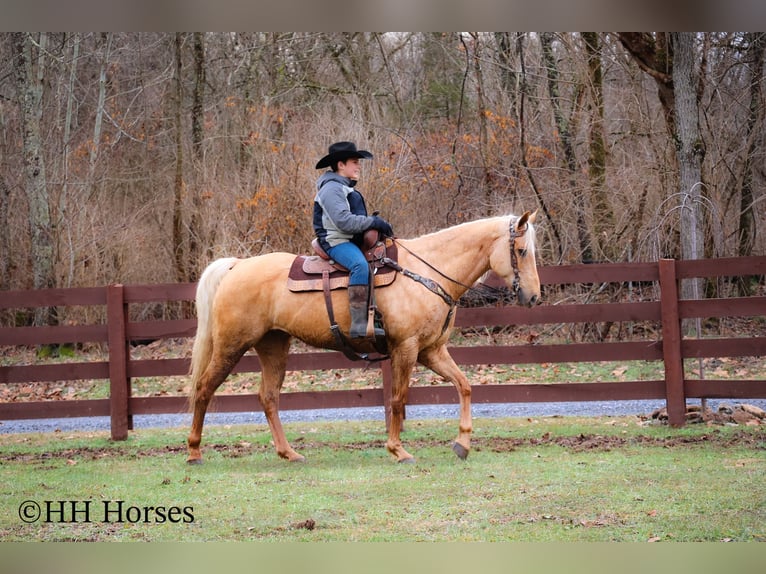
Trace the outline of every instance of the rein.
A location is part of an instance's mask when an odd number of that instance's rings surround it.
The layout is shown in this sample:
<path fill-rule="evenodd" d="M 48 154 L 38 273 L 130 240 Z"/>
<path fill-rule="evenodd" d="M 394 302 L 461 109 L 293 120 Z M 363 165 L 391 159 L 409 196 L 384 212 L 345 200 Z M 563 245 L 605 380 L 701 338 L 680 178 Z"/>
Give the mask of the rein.
<path fill-rule="evenodd" d="M 382 263 L 393 268 L 409 278 L 422 284 L 430 291 L 442 298 L 451 309 L 448 317 L 448 321 L 457 303 L 444 289 L 439 283 L 403 268 L 395 261 L 384 256 Z M 514 221 L 509 224 L 510 248 L 510 255 L 511 265 L 514 275 L 512 283 L 512 295 L 516 297 L 520 287 L 520 274 L 517 257 L 514 246 L 516 239 L 523 236 L 528 227 L 518 232 Z M 470 291 L 479 292 L 476 288 L 465 284 L 445 274 L 423 258 L 392 238 L 395 243 L 436 273 L 449 281 Z M 485 285 L 484 287 L 497 292 L 502 291 L 497 288 Z"/>

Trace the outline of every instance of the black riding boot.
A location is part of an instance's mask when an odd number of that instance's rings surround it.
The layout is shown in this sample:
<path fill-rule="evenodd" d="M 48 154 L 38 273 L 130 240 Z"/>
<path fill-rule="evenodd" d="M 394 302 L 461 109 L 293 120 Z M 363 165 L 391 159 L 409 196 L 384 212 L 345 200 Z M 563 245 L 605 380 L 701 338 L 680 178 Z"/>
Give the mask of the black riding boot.
<path fill-rule="evenodd" d="M 364 285 L 354 285 L 348 287 L 351 322 L 349 333 L 350 339 L 367 338 L 368 311 L 368 286 Z M 383 337 L 385 333 L 381 328 L 374 328 L 374 337 Z"/>

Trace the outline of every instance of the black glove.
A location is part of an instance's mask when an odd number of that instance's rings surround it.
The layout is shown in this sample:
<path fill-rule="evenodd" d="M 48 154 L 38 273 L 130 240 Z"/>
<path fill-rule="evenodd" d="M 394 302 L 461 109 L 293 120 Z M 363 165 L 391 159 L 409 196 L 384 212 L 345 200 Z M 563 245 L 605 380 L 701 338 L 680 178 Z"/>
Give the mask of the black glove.
<path fill-rule="evenodd" d="M 393 230 L 391 225 L 381 217 L 376 215 L 372 216 L 373 222 L 370 228 L 380 231 L 384 236 L 389 237 L 393 237 Z"/>

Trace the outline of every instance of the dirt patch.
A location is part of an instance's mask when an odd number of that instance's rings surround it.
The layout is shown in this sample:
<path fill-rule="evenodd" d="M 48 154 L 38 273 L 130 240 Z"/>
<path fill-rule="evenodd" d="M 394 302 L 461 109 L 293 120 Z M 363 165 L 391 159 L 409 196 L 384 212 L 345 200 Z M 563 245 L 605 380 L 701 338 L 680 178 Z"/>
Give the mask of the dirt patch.
<path fill-rule="evenodd" d="M 766 411 L 753 405 L 746 404 L 730 405 L 722 402 L 715 411 L 709 408 L 703 408 L 699 405 L 687 406 L 685 415 L 687 423 L 704 423 L 710 425 L 724 425 L 731 424 L 753 426 L 766 425 Z M 662 408 L 653 412 L 647 420 L 653 420 L 667 425 L 668 419 L 667 408 Z"/>
<path fill-rule="evenodd" d="M 710 433 L 694 436 L 677 436 L 657 437 L 642 435 L 627 437 L 610 435 L 582 434 L 575 436 L 556 436 L 546 433 L 539 437 L 520 438 L 506 437 L 489 438 L 479 441 L 476 450 L 483 448 L 496 452 L 510 452 L 524 447 L 556 445 L 573 452 L 596 451 L 608 451 L 633 446 L 648 446 L 664 448 L 676 448 L 703 445 L 710 445 L 720 447 L 738 446 L 760 450 L 766 450 L 766 436 L 746 431 L 739 431 L 732 434 L 724 434 L 714 430 Z"/>
<path fill-rule="evenodd" d="M 742 429 L 732 433 L 712 429 L 704 434 L 689 436 L 670 436 L 660 437 L 644 435 L 624 436 L 605 434 L 582 434 L 570 436 L 558 436 L 548 432 L 538 437 L 474 437 L 474 450 L 478 452 L 485 450 L 498 453 L 515 451 L 524 448 L 556 445 L 572 452 L 604 452 L 634 446 L 648 446 L 664 448 L 680 448 L 707 445 L 718 447 L 742 447 L 757 450 L 766 450 L 766 433 L 751 429 Z M 136 458 L 171 456 L 186 456 L 187 446 L 169 446 L 134 450 L 129 448 L 115 445 L 107 447 L 78 447 L 43 453 L 21 453 L 7 452 L 0 454 L 0 462 L 42 464 L 63 460 L 70 464 L 75 464 L 80 461 L 92 461 L 112 457 Z M 231 444 L 215 443 L 203 445 L 203 451 L 220 453 L 226 458 L 237 458 L 274 450 L 271 445 L 255 445 L 246 441 Z M 342 444 L 301 440 L 297 442 L 303 450 L 331 449 L 353 451 L 385 449 L 385 440 L 360 441 Z M 407 447 L 415 450 L 443 447 L 449 443 L 440 437 L 407 441 Z"/>
<path fill-rule="evenodd" d="M 48 453 L 15 453 L 11 452 L 0 455 L 0 462 L 42 463 L 55 460 L 78 461 L 91 461 L 113 457 L 125 457 L 134 459 L 149 457 L 158 457 L 168 455 L 185 455 L 187 451 L 187 446 L 169 446 L 134 450 L 117 446 L 107 447 L 76 447 Z M 272 450 L 272 446 L 253 445 L 244 441 L 232 444 L 214 444 L 204 445 L 204 449 L 222 453 L 224 457 L 236 458 L 252 454 L 258 451 Z"/>

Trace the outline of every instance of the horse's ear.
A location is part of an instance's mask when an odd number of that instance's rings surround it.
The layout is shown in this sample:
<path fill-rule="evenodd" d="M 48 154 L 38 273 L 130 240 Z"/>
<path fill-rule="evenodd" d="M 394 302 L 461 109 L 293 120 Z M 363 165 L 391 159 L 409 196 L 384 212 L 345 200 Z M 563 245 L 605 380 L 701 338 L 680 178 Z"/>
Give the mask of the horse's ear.
<path fill-rule="evenodd" d="M 532 214 L 528 211 L 526 211 L 518 220 L 516 226 L 516 230 L 520 230 L 524 228 L 524 227 L 530 219 L 529 219 Z"/>
<path fill-rule="evenodd" d="M 530 213 L 528 218 L 528 222 L 530 223 L 534 223 L 536 221 L 536 217 L 538 210 L 536 209 L 535 211 Z"/>

